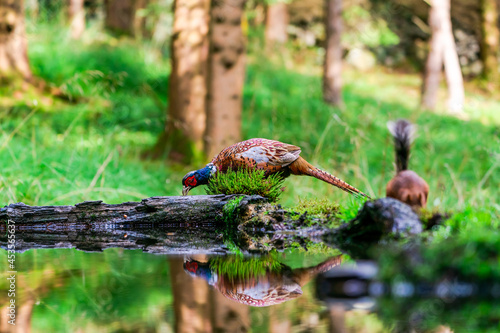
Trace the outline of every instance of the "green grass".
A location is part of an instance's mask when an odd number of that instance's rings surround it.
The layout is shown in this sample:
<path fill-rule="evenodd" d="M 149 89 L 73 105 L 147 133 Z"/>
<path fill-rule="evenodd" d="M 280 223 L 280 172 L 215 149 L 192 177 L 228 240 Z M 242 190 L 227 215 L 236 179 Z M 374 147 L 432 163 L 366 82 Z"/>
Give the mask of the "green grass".
<path fill-rule="evenodd" d="M 258 195 L 268 198 L 270 202 L 277 202 L 284 189 L 283 184 L 284 180 L 280 174 L 275 174 L 265 178 L 265 170 L 244 170 L 234 171 L 230 169 L 225 174 L 217 173 L 209 182 L 206 189 L 207 193 L 212 195 L 217 194 L 224 194 L 228 195 L 235 194 Z"/>
<path fill-rule="evenodd" d="M 157 195 L 180 195 L 182 176 L 194 166 L 173 166 L 165 160 L 150 161 L 141 158 L 142 153 L 153 146 L 163 127 L 167 102 L 169 59 L 146 44 L 125 39 L 118 40 L 92 28 L 80 43 L 70 40 L 63 29 L 41 25 L 29 31 L 29 56 L 34 73 L 45 80 L 49 86 L 63 88 L 75 99 L 70 103 L 34 92 L 20 98 L 8 87 L 1 87 L 0 127 L 0 205 L 21 201 L 31 205 L 72 204 L 84 200 L 101 200 L 112 203 L 134 200 Z M 339 177 L 373 197 L 384 196 L 386 183 L 394 176 L 392 142 L 385 125 L 387 121 L 403 117 L 415 122 L 419 129 L 409 165 L 430 184 L 429 209 L 459 211 L 469 207 L 484 207 L 499 216 L 500 180 L 499 116 L 494 110 L 500 109 L 500 101 L 477 94 L 468 93 L 466 111 L 471 120 L 463 121 L 440 111 L 430 112 L 418 109 L 420 78 L 418 74 L 391 73 L 377 68 L 365 74 L 348 69 L 344 71 L 344 97 L 346 107 L 342 110 L 331 107 L 322 102 L 320 68 L 316 51 L 311 50 L 307 61 L 293 63 L 294 55 L 286 50 L 280 54 L 267 57 L 258 51 L 252 51 L 248 58 L 243 105 L 243 139 L 260 136 L 301 146 L 303 157 L 313 164 Z M 299 200 L 323 199 L 346 206 L 351 205 L 351 196 L 315 178 L 292 176 L 286 180 L 281 202 L 291 207 Z M 202 190 L 196 188 L 191 194 L 202 194 Z M 257 50 L 251 39 L 250 50 Z"/>
<path fill-rule="evenodd" d="M 264 276 L 268 273 L 275 273 L 277 274 L 281 272 L 283 268 L 283 264 L 278 259 L 276 254 L 269 254 L 271 255 L 255 257 L 230 256 L 228 257 L 216 256 L 210 259 L 210 268 L 218 274 L 230 279 L 243 279 L 256 278 Z"/>

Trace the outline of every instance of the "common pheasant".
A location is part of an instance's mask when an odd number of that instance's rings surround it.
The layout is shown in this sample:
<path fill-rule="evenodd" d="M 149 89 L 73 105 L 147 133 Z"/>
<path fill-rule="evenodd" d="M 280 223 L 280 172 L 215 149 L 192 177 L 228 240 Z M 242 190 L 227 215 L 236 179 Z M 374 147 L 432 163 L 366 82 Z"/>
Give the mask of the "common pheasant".
<path fill-rule="evenodd" d="M 313 166 L 300 156 L 301 148 L 293 145 L 271 140 L 259 138 L 254 138 L 233 145 L 224 149 L 207 164 L 204 168 L 187 173 L 182 180 L 183 188 L 182 194 L 187 195 L 190 190 L 195 187 L 201 185 L 208 184 L 210 178 L 214 176 L 218 171 L 224 173 L 229 169 L 235 170 L 244 169 L 256 169 L 265 171 L 265 176 L 280 173 L 284 178 L 290 175 L 304 175 L 311 176 L 324 181 L 354 195 L 368 197 L 368 196 L 352 186 L 336 177 L 328 173 Z"/>
<path fill-rule="evenodd" d="M 218 274 L 215 270 L 211 268 L 210 260 L 207 262 L 202 262 L 191 259 L 184 260 L 184 270 L 190 275 L 203 278 L 224 296 L 229 299 L 247 305 L 257 307 L 263 307 L 282 303 L 297 298 L 303 294 L 302 287 L 318 274 L 329 270 L 341 264 L 343 259 L 342 256 L 336 256 L 328 259 L 316 266 L 305 268 L 292 269 L 288 266 L 281 264 L 281 269 L 277 272 L 273 272 L 267 271 L 261 275 L 241 277 L 234 277 L 224 274 Z M 243 260 L 242 265 L 246 264 Z"/>
<path fill-rule="evenodd" d="M 386 196 L 399 200 L 415 208 L 426 206 L 427 199 L 429 191 L 429 185 L 418 174 L 411 170 L 408 170 L 408 165 L 410 154 L 410 148 L 415 135 L 416 130 L 415 126 L 405 120 L 399 120 L 396 122 L 389 122 L 387 126 L 394 138 L 396 166 L 397 173 L 395 177 L 389 181 L 386 187 Z"/>

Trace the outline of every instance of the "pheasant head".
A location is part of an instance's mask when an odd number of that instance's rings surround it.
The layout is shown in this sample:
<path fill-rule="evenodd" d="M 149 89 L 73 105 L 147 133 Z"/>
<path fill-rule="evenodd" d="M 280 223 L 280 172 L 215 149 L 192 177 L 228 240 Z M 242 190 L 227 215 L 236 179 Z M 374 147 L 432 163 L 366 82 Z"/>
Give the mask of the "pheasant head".
<path fill-rule="evenodd" d="M 205 263 L 194 260 L 190 258 L 189 258 L 183 263 L 183 267 L 186 273 L 190 274 L 192 276 L 196 277 L 200 277 L 204 279 L 210 283 L 214 277 L 211 269 L 209 263 Z"/>
<path fill-rule="evenodd" d="M 209 179 L 217 172 L 217 167 L 213 164 L 209 162 L 204 168 L 187 173 L 184 177 L 182 181 L 183 186 L 182 195 L 187 195 L 190 190 L 195 187 L 201 185 L 208 184 Z"/>

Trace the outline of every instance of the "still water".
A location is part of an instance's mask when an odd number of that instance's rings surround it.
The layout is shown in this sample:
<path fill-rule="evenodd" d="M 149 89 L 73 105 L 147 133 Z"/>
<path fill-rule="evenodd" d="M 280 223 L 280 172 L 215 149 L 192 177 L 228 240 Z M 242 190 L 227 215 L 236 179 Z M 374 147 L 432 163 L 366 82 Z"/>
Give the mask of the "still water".
<path fill-rule="evenodd" d="M 477 313 L 482 305 L 484 311 L 493 306 L 493 302 L 452 302 L 441 298 L 407 299 L 408 286 L 400 285 L 398 299 L 383 297 L 383 285 L 375 280 L 376 266 L 370 262 L 355 263 L 335 250 L 316 252 L 297 249 L 257 256 L 192 254 L 188 256 L 144 253 L 140 250 L 108 249 L 95 254 L 73 249 L 33 249 L 17 255 L 16 296 L 16 328 L 7 324 L 8 282 L 5 273 L 0 283 L 2 311 L 1 332 L 79 332 L 375 332 L 410 331 L 412 324 L 421 328 L 413 331 L 446 332 L 450 329 L 456 332 L 479 332 L 489 330 L 487 323 L 466 323 L 467 318 L 459 317 L 453 322 L 453 317 Z M 6 255 L 2 249 L 1 261 L 6 262 Z M 490 328 L 498 327 L 498 323 L 490 322 Z"/>
<path fill-rule="evenodd" d="M 109 230 L 75 230 L 65 225 L 49 228 L 17 227 L 15 272 L 10 271 L 6 235 L 0 235 L 0 332 L 284 332 L 500 332 L 500 282 L 489 280 L 463 280 L 445 270 L 435 281 L 421 281 L 411 278 L 420 263 L 403 260 L 394 264 L 384 264 L 384 252 L 379 263 L 356 260 L 313 237 L 308 239 L 292 234 L 264 234 L 232 238 L 231 243 L 208 226 L 188 226 L 179 231 L 179 226 L 131 226 L 121 225 Z M 9 324 L 12 301 L 15 305 L 15 326 Z M 16 297 L 11 297 L 12 287 Z M 380 273 L 382 265 L 386 273 Z"/>

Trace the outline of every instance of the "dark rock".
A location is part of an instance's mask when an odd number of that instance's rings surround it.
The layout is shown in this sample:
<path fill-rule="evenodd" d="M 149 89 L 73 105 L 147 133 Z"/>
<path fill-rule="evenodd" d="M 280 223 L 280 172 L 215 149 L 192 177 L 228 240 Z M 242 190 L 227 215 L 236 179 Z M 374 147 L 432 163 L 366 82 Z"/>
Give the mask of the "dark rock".
<path fill-rule="evenodd" d="M 324 236 L 326 242 L 338 247 L 356 257 L 363 258 L 369 257 L 369 250 L 372 246 L 382 240 L 398 239 L 421 233 L 423 229 L 422 224 L 417 214 L 407 205 L 395 199 L 389 198 L 383 198 L 377 200 L 366 202 L 356 218 L 339 228 Z"/>

